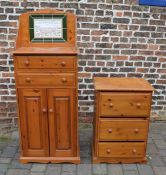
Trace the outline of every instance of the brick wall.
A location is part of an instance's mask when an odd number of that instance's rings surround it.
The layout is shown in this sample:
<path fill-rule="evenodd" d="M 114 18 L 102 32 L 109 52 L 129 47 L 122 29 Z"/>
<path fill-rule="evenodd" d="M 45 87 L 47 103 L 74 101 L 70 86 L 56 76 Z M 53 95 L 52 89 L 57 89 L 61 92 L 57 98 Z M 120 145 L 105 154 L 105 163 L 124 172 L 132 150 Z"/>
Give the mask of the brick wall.
<path fill-rule="evenodd" d="M 93 110 L 93 87 L 92 78 L 93 76 L 126 77 L 142 77 L 146 79 L 154 86 L 156 90 L 153 96 L 153 112 L 154 112 L 164 117 L 166 113 L 166 28 L 166 8 L 162 7 L 139 6 L 137 0 L 83 0 L 79 2 L 76 0 L 25 0 L 1 0 L 0 3 L 0 131 L 12 129 L 16 126 L 17 122 L 15 87 L 13 75 L 13 59 L 10 53 L 14 50 L 16 36 L 18 25 L 18 18 L 21 13 L 31 10 L 35 10 L 43 8 L 54 8 L 72 12 L 76 14 L 78 18 L 77 27 L 78 27 L 77 36 L 78 36 L 77 43 L 79 50 L 79 117 L 88 117 L 92 116 Z"/>

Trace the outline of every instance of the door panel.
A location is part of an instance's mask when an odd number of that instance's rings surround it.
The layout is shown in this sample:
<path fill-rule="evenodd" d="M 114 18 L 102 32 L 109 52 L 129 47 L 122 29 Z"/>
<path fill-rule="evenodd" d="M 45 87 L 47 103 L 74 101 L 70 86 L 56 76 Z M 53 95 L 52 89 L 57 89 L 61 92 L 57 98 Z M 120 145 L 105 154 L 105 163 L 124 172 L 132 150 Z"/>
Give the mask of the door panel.
<path fill-rule="evenodd" d="M 71 136 L 70 130 L 71 132 L 70 123 L 70 98 L 68 97 L 64 98 L 62 97 L 58 97 L 54 99 L 55 101 L 54 108 L 56 112 L 55 111 L 56 116 L 56 120 L 55 125 L 56 123 L 56 129 L 57 145 L 57 149 L 61 150 L 65 150 L 70 149 L 71 145 L 70 140 L 70 134 Z M 63 140 L 62 138 L 63 135 Z"/>
<path fill-rule="evenodd" d="M 55 157 L 53 156 L 61 157 L 74 156 L 76 152 L 76 139 L 77 141 L 76 134 L 77 130 L 76 129 L 74 121 L 76 121 L 75 118 L 74 109 L 75 105 L 75 101 L 74 96 L 75 98 L 75 93 L 73 89 L 49 89 L 48 92 L 48 97 L 49 117 L 49 126 L 50 146 L 50 156 Z"/>
<path fill-rule="evenodd" d="M 47 156 L 49 155 L 48 136 L 48 126 L 47 113 L 46 92 L 45 90 L 37 89 L 19 89 L 18 91 L 19 103 L 20 109 L 19 107 L 20 118 L 21 136 L 23 151 L 23 156 L 31 156 L 38 157 Z"/>
<path fill-rule="evenodd" d="M 28 144 L 30 149 L 41 149 L 42 143 L 40 142 L 42 142 L 40 126 L 41 122 L 40 111 L 40 98 L 38 97 L 27 97 L 26 100 L 26 104 L 27 112 L 26 110 L 27 116 L 27 126 L 28 132 L 27 134 L 29 139 L 28 140 Z"/>

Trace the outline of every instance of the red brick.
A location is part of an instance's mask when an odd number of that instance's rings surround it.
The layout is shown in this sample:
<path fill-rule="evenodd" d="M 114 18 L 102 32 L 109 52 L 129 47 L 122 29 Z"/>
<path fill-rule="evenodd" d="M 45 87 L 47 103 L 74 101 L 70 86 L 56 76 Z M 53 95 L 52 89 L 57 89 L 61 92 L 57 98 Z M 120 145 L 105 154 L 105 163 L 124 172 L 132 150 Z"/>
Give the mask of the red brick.
<path fill-rule="evenodd" d="M 156 83 L 159 84 L 164 84 L 165 85 L 166 84 L 166 80 L 157 80 Z"/>
<path fill-rule="evenodd" d="M 149 50 L 158 50 L 159 49 L 159 45 L 153 44 L 149 44 L 148 47 Z"/>
<path fill-rule="evenodd" d="M 89 73 L 80 73 L 79 72 L 78 77 L 82 78 L 80 77 L 84 78 L 87 77 L 85 78 L 90 78 L 91 76 L 91 74 Z"/>
<path fill-rule="evenodd" d="M 144 73 L 146 73 L 150 70 L 147 68 L 137 68 L 137 72 Z"/>
<path fill-rule="evenodd" d="M 116 11 L 115 16 L 120 17 L 121 17 L 123 16 L 123 12 L 117 12 Z"/>
<path fill-rule="evenodd" d="M 160 57 L 159 62 L 166 62 L 166 58 L 161 58 Z"/>
<path fill-rule="evenodd" d="M 118 25 L 118 29 L 121 30 L 128 30 L 128 25 Z"/>
<path fill-rule="evenodd" d="M 0 25 L 0 26 L 7 27 L 17 27 L 17 23 L 15 22 L 8 22 L 4 21 L 2 22 L 1 20 Z"/>
<path fill-rule="evenodd" d="M 94 29 L 91 33 L 91 35 L 96 35 L 94 36 L 99 35 L 97 36 L 104 35 L 105 35 L 109 32 L 107 31 L 95 30 Z"/>
<path fill-rule="evenodd" d="M 113 56 L 113 60 L 128 60 L 128 56 Z"/>
<path fill-rule="evenodd" d="M 157 73 L 164 73 L 165 74 L 166 73 L 166 69 L 159 69 L 158 68 Z"/>
<path fill-rule="evenodd" d="M 155 54 L 157 56 L 166 56 L 166 51 L 156 51 Z"/>

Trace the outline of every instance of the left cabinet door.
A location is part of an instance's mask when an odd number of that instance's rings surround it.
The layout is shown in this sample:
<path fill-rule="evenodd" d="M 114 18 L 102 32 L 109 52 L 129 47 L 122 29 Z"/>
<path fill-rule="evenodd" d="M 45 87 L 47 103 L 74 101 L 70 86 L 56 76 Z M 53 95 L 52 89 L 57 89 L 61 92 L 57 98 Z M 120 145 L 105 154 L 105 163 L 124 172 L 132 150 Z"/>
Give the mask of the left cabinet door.
<path fill-rule="evenodd" d="M 19 112 L 20 125 L 21 135 L 22 152 L 22 156 L 29 157 L 42 157 L 49 156 L 49 152 L 48 133 L 48 124 L 47 111 L 47 107 L 46 90 L 44 89 L 18 89 Z"/>

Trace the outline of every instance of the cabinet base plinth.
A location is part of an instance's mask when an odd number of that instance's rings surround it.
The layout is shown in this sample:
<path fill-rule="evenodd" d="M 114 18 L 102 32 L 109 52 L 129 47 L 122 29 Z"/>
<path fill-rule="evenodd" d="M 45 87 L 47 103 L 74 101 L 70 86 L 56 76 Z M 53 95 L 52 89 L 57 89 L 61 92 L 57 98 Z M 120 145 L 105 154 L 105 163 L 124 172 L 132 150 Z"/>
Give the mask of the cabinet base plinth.
<path fill-rule="evenodd" d="M 131 164 L 140 163 L 145 164 L 147 162 L 147 158 L 111 158 L 97 157 L 93 157 L 93 160 L 92 160 L 94 164 L 101 163 L 108 163 L 117 164 L 122 163 Z"/>
<path fill-rule="evenodd" d="M 139 163 L 143 164 L 147 163 L 147 158 L 145 157 L 138 158 L 134 157 L 136 158 L 127 157 L 123 158 L 125 157 L 121 158 L 117 157 L 118 158 L 114 157 L 113 158 L 105 157 L 98 157 L 94 154 L 94 150 L 92 150 L 93 155 L 92 156 L 92 161 L 94 164 L 101 163 L 108 163 L 117 164 L 121 163 L 132 164 Z"/>
<path fill-rule="evenodd" d="M 25 164 L 28 163 L 34 162 L 37 163 L 68 163 L 79 164 L 80 162 L 80 158 L 79 156 L 77 157 L 20 157 L 20 162 Z"/>

